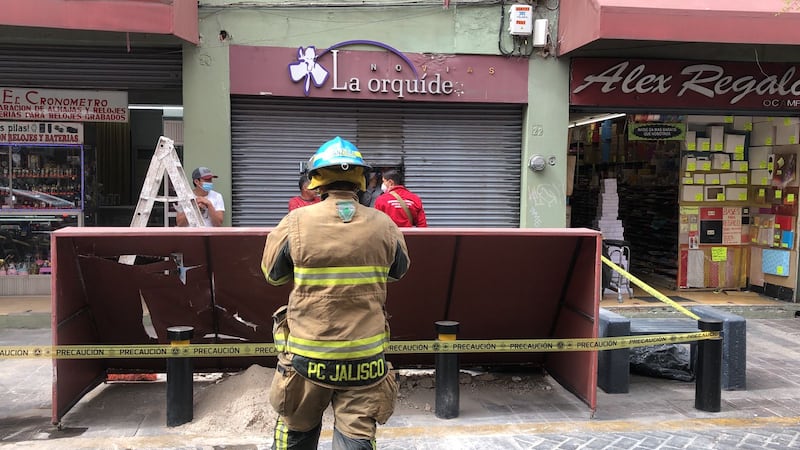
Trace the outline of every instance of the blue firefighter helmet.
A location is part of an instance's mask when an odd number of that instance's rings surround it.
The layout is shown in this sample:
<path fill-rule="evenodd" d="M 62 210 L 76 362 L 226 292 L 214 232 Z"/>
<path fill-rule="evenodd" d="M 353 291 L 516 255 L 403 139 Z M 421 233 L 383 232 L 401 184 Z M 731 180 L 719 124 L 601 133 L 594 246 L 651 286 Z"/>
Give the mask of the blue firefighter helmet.
<path fill-rule="evenodd" d="M 338 169 L 346 171 L 352 168 L 359 167 L 369 168 L 370 166 L 364 161 L 360 152 L 356 146 L 350 142 L 338 136 L 323 144 L 310 159 L 307 165 L 309 176 L 312 176 L 318 169 L 325 168 Z"/>
<path fill-rule="evenodd" d="M 366 190 L 366 183 L 364 175 L 365 168 L 371 168 L 364 161 L 360 152 L 352 143 L 337 136 L 322 145 L 310 159 L 307 165 L 308 175 L 310 182 L 307 189 L 315 189 L 339 181 L 351 182 L 361 190 Z"/>

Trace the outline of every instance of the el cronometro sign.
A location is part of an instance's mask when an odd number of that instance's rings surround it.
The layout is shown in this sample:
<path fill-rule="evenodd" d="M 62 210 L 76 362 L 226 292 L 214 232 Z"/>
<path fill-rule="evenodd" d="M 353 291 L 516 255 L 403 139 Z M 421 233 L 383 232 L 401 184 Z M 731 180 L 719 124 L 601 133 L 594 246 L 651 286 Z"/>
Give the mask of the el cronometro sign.
<path fill-rule="evenodd" d="M 771 63 L 710 62 L 696 61 L 575 58 L 572 62 L 570 85 L 570 104 L 574 106 L 586 106 L 731 110 L 800 111 L 800 74 L 796 65 Z"/>
<path fill-rule="evenodd" d="M 404 101 L 527 103 L 528 59 L 495 56 L 404 53 L 384 43 L 364 40 L 352 40 L 334 44 L 326 48 L 318 48 L 312 45 L 298 48 L 230 46 L 230 82 L 231 94 L 294 97 Z"/>
<path fill-rule="evenodd" d="M 49 121 L 86 122 L 128 122 L 128 99 L 127 92 L 117 91 L 67 90 L 7 87 L 0 87 L 0 119 Z"/>

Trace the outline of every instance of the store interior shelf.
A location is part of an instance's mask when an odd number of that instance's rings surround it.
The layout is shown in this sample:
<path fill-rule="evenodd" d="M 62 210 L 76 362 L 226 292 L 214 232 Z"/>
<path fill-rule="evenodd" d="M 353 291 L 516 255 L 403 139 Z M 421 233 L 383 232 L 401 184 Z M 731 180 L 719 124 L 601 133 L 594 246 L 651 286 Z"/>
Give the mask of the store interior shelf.
<path fill-rule="evenodd" d="M 16 217 L 23 216 L 56 215 L 75 215 L 83 212 L 79 209 L 59 209 L 37 208 L 22 208 L 20 209 L 0 209 L 0 216 L 12 216 Z"/>
<path fill-rule="evenodd" d="M 625 226 L 625 240 L 629 242 L 632 250 L 631 270 L 641 275 L 671 278 L 673 284 L 677 274 L 678 222 L 675 212 L 677 207 L 678 190 L 676 186 L 651 186 L 646 189 L 637 186 L 621 185 L 619 189 L 620 195 L 620 216 Z"/>

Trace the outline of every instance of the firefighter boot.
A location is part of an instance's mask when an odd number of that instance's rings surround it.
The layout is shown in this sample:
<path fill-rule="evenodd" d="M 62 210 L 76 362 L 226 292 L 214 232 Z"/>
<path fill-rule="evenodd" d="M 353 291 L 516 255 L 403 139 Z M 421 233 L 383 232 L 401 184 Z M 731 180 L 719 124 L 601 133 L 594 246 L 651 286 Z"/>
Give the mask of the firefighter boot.
<path fill-rule="evenodd" d="M 304 432 L 289 430 L 285 423 L 279 417 L 276 422 L 272 450 L 317 450 L 322 424 L 321 423 L 311 430 Z"/>
<path fill-rule="evenodd" d="M 333 437 L 332 450 L 372 450 L 376 448 L 375 443 L 375 439 L 354 439 L 346 436 L 334 428 L 333 433 Z"/>

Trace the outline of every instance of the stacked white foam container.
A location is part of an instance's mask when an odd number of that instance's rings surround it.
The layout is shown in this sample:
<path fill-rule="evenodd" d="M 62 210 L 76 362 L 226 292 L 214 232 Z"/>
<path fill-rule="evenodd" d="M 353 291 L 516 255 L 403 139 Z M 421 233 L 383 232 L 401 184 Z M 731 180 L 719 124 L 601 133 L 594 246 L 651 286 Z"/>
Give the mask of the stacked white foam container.
<path fill-rule="evenodd" d="M 618 219 L 619 207 L 619 198 L 617 190 L 617 182 L 616 178 L 603 179 L 598 206 L 598 214 L 594 226 L 601 231 L 603 235 L 603 239 L 624 240 L 624 230 L 622 221 Z"/>
<path fill-rule="evenodd" d="M 619 213 L 619 196 L 617 190 L 617 182 L 616 178 L 603 179 L 598 206 L 598 212 L 595 227 L 601 231 L 603 240 L 624 240 L 624 228 L 621 220 L 618 219 Z M 610 260 L 625 270 L 629 270 L 626 256 L 619 246 L 610 245 L 608 249 L 608 255 Z M 603 294 L 616 293 L 616 290 L 604 289 Z M 622 280 L 617 275 L 611 279 Z"/>

